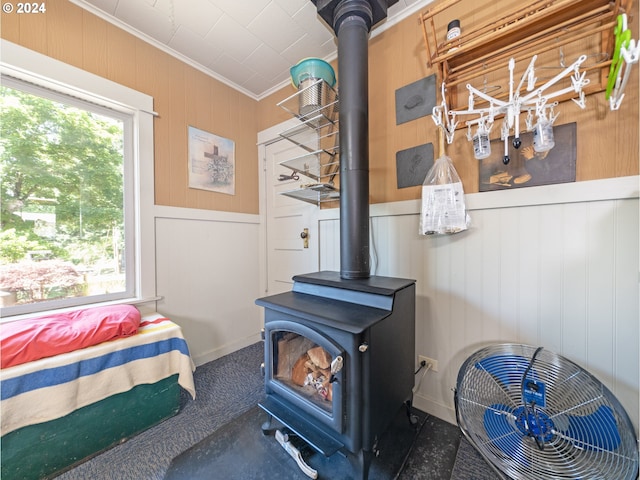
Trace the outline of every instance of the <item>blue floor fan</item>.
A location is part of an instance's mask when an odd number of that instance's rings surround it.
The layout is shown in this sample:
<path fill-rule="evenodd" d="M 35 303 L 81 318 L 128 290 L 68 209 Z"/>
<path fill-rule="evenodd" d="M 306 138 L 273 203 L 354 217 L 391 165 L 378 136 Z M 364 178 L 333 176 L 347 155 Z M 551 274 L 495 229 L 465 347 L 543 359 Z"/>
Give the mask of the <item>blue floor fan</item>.
<path fill-rule="evenodd" d="M 625 410 L 611 392 L 593 376 L 571 361 L 547 350 L 526 345 L 505 344 L 489 346 L 478 351 L 465 361 L 458 374 L 455 399 L 457 421 L 463 433 L 502 478 L 535 480 L 556 479 L 586 480 L 590 479 L 633 480 L 638 477 L 638 446 L 633 426 Z"/>

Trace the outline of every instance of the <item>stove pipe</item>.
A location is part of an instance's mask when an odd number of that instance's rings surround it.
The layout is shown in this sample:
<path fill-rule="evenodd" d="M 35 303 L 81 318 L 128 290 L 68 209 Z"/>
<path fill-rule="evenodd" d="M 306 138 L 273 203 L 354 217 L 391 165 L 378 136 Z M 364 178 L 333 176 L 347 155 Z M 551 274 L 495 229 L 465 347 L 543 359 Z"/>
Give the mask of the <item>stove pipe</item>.
<path fill-rule="evenodd" d="M 333 28 L 338 40 L 339 112 L 340 176 L 340 276 L 344 279 L 355 279 L 368 278 L 370 273 L 369 222 L 369 154 L 368 123 L 368 36 L 372 25 L 385 18 L 388 5 L 396 3 L 396 0 L 312 0 L 316 6 L 319 14 Z"/>

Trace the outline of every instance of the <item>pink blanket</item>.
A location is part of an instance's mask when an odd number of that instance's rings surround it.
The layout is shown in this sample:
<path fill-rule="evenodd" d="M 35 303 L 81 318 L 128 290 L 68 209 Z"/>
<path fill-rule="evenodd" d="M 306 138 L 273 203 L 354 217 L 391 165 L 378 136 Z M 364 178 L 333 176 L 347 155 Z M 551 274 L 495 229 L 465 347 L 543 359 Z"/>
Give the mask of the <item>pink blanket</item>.
<path fill-rule="evenodd" d="M 0 348 L 1 352 L 0 367 L 4 368 L 80 349 L 110 340 L 136 334 L 140 321 L 140 312 L 132 305 L 115 305 L 66 312 L 0 324 Z"/>

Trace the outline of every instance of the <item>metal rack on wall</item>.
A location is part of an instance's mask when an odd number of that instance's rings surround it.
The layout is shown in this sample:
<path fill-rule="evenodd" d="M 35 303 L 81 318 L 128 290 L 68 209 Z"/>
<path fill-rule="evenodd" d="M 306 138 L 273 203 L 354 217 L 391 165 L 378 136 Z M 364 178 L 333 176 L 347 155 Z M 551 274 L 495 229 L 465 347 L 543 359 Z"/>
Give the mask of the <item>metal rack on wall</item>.
<path fill-rule="evenodd" d="M 306 202 L 318 205 L 322 203 L 339 199 L 339 154 L 338 95 L 335 89 L 321 78 L 310 82 L 294 94 L 277 104 L 299 120 L 301 124 L 280 133 L 281 137 L 296 145 L 306 152 L 301 155 L 279 163 L 292 171 L 292 175 L 301 174 L 313 181 L 297 189 L 283 192 L 280 194 Z"/>

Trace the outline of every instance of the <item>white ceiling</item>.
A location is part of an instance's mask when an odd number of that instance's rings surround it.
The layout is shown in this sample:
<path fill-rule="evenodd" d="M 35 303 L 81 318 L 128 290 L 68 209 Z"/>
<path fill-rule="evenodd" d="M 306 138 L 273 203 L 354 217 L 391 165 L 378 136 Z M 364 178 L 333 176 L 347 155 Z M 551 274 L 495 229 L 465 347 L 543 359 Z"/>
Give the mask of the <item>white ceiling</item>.
<path fill-rule="evenodd" d="M 257 100 L 289 83 L 289 68 L 305 58 L 312 57 L 330 60 L 335 59 L 337 48 L 334 33 L 317 14 L 316 6 L 309 0 L 70 0 L 75 4 L 143 39 Z M 400 0 L 389 8 L 387 19 L 379 23 L 372 31 L 374 35 L 425 7 L 432 0 Z"/>

